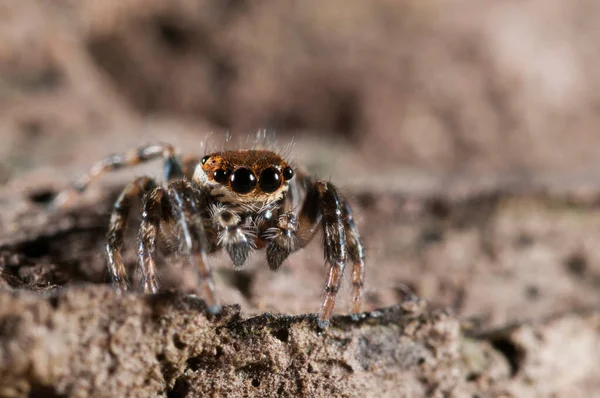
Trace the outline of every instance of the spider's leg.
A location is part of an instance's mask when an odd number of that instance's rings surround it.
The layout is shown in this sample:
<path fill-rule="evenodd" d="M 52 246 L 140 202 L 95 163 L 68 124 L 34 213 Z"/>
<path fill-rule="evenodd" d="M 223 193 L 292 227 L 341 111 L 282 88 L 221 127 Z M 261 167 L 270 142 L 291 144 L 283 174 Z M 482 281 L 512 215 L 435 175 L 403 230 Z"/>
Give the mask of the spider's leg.
<path fill-rule="evenodd" d="M 192 186 L 189 182 L 183 181 L 178 181 L 173 183 L 169 187 L 169 196 L 171 199 L 177 215 L 185 247 L 183 253 L 193 267 L 198 270 L 203 288 L 204 298 L 207 304 L 208 310 L 213 313 L 219 312 L 221 308 L 215 291 L 215 287 L 211 268 L 207 256 L 209 244 L 204 226 L 204 222 L 201 211 L 204 204 L 202 199 L 205 194 L 200 190 Z M 199 254 L 196 256 L 193 247 L 193 240 L 192 231 L 199 244 Z"/>
<path fill-rule="evenodd" d="M 333 260 L 336 256 L 335 236 L 328 237 L 328 230 L 332 233 L 345 238 L 345 250 L 348 256 L 353 263 L 352 280 L 352 314 L 360 313 L 362 302 L 365 267 L 365 252 L 363 243 L 353 217 L 352 211 L 347 201 L 339 195 L 331 184 L 321 181 L 313 183 L 310 178 L 298 172 L 297 180 L 290 184 L 290 193 L 296 193 L 293 197 L 289 194 L 282 208 L 287 211 L 279 216 L 276 226 L 267 229 L 267 237 L 270 241 L 267 246 L 267 259 L 271 269 L 277 270 L 288 256 L 295 251 L 305 246 L 313 237 L 317 229 L 318 224 L 323 220 L 323 227 L 325 231 L 325 254 L 329 264 L 333 264 L 339 271 L 334 268 L 329 272 L 328 283 L 322 315 L 328 316 L 329 308 L 333 309 L 336 287 L 336 280 L 343 270 L 343 266 Z M 294 198 L 305 197 L 301 212 L 298 216 L 293 210 L 289 210 L 295 204 Z M 344 233 L 338 233 L 340 217 L 343 224 Z"/>
<path fill-rule="evenodd" d="M 323 328 L 328 326 L 335 304 L 336 296 L 340 287 L 343 274 L 346 262 L 347 253 L 346 248 L 346 232 L 343 220 L 343 214 L 344 204 L 335 187 L 327 181 L 317 181 L 313 188 L 318 192 L 319 200 L 319 208 L 322 215 L 322 222 L 324 251 L 325 257 L 329 267 L 325 289 L 319 319 L 319 326 Z"/>
<path fill-rule="evenodd" d="M 165 179 L 170 180 L 182 177 L 183 173 L 182 166 L 177 158 L 177 154 L 175 148 L 169 144 L 161 143 L 157 143 L 144 146 L 140 148 L 121 154 L 114 154 L 107 157 L 97 163 L 90 169 L 88 173 L 79 178 L 71 187 L 61 192 L 53 201 L 52 206 L 56 208 L 67 206 L 72 200 L 85 191 L 90 184 L 105 173 L 129 167 L 153 160 L 162 157 L 164 160 L 164 171 Z"/>
<path fill-rule="evenodd" d="M 154 255 L 156 247 L 156 242 L 160 226 L 161 220 L 170 220 L 171 214 L 171 205 L 168 200 L 167 191 L 160 186 L 144 196 L 142 208 L 142 219 L 139 232 L 138 243 L 138 261 L 142 274 L 142 288 L 145 293 L 154 293 L 158 292 L 158 283 Z"/>
<path fill-rule="evenodd" d="M 299 220 L 296 233 L 298 248 L 306 245 L 315 234 L 317 225 L 321 223 L 323 234 L 323 242 L 325 259 L 329 266 L 318 323 L 320 328 L 327 327 L 333 313 L 337 293 L 340 287 L 347 256 L 346 227 L 344 223 L 345 209 L 345 203 L 333 185 L 326 181 L 317 181 L 308 186 L 303 206 L 299 215 Z"/>
<path fill-rule="evenodd" d="M 352 211 L 347 201 L 344 201 L 344 208 L 345 216 L 344 223 L 346 230 L 346 244 L 348 255 L 353 263 L 352 276 L 352 313 L 356 314 L 360 313 L 363 299 L 363 289 L 365 273 L 365 254 L 364 245 L 353 217 Z"/>
<path fill-rule="evenodd" d="M 154 180 L 148 177 L 140 177 L 129 183 L 124 189 L 114 204 L 113 211 L 110 219 L 108 232 L 106 249 L 108 260 L 108 266 L 115 288 L 121 291 L 128 291 L 128 281 L 125 267 L 122 258 L 121 252 L 123 245 L 123 236 L 132 203 L 134 199 L 143 197 L 146 193 L 156 188 L 156 184 Z"/>

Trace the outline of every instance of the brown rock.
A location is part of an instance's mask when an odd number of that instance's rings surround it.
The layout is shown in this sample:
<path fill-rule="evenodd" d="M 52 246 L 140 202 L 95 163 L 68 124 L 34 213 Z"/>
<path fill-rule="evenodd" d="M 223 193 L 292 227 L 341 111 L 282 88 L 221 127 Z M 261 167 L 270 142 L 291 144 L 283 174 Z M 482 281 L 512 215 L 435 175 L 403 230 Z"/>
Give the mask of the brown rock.
<path fill-rule="evenodd" d="M 347 317 L 336 317 L 328 330 L 319 333 L 313 316 L 275 316 L 267 314 L 243 320 L 237 307 L 226 307 L 218 317 L 207 318 L 202 300 L 185 294 L 168 292 L 153 296 L 127 295 L 122 297 L 108 287 L 89 286 L 62 290 L 46 297 L 27 292 L 0 293 L 0 395 L 17 397 L 38 396 L 177 396 L 362 396 L 366 393 L 378 396 L 412 396 L 426 392 L 440 394 L 451 392 L 460 379 L 460 373 L 446 373 L 458 356 L 458 321 L 443 313 L 407 312 L 400 307 L 367 313 L 357 322 Z"/>

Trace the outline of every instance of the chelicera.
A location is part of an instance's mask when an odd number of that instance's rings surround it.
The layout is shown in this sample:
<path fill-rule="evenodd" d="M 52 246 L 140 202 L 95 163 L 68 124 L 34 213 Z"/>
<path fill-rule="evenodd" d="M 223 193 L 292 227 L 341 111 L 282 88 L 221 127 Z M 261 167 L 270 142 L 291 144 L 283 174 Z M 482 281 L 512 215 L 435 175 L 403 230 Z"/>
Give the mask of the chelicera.
<path fill-rule="evenodd" d="M 130 289 L 122 254 L 125 229 L 132 205 L 141 199 L 141 223 L 138 236 L 138 262 L 142 276 L 141 287 L 145 293 L 156 293 L 159 289 L 156 271 L 155 255 L 158 241 L 174 231 L 185 259 L 199 271 L 204 298 L 210 311 L 218 312 L 220 308 L 208 255 L 221 250 L 227 251 L 235 269 L 242 269 L 253 250 L 265 249 L 267 262 L 271 270 L 277 270 L 290 254 L 306 246 L 322 230 L 324 254 L 328 267 L 318 326 L 326 328 L 333 313 L 336 298 L 347 262 L 352 263 L 352 314 L 358 314 L 361 310 L 365 269 L 365 256 L 364 247 L 348 203 L 331 182 L 310 177 L 289 165 L 278 153 L 267 150 L 239 150 L 215 152 L 203 157 L 181 162 L 177 151 L 171 145 L 160 143 L 148 145 L 124 154 L 111 155 L 98 163 L 71 188 L 60 194 L 54 202 L 57 207 L 64 206 L 85 190 L 91 182 L 106 172 L 120 169 L 158 158 L 163 158 L 166 183 L 160 184 L 151 177 L 138 177 L 125 187 L 115 203 L 110 220 L 106 248 L 109 271 L 115 287 L 121 291 Z"/>

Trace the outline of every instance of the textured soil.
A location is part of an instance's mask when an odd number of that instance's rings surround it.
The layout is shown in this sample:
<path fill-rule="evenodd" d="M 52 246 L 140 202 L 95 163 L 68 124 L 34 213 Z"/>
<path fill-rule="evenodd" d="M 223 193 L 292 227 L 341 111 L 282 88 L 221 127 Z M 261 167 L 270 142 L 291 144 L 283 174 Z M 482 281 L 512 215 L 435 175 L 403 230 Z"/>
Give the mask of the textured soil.
<path fill-rule="evenodd" d="M 600 104 L 599 6 L 590 1 L 528 0 L 524 2 L 475 1 L 451 2 L 393 1 L 334 1 L 330 3 L 278 1 L 249 2 L 138 0 L 115 1 L 25 0 L 0 6 L 0 397 L 228 396 L 469 397 L 600 397 L 600 186 L 598 177 Z M 160 164 L 150 164 L 105 177 L 66 209 L 52 212 L 48 206 L 58 191 L 104 156 L 158 140 L 170 142 L 188 154 L 200 156 L 216 148 L 253 146 L 258 128 L 266 131 L 260 141 L 285 153 L 291 162 L 336 183 L 352 203 L 368 254 L 365 313 L 357 322 L 348 317 L 350 288 L 343 286 L 332 326 L 323 332 L 314 325 L 326 273 L 319 240 L 290 258 L 279 272 L 269 272 L 263 253 L 256 253 L 246 269 L 235 273 L 226 256 L 213 256 L 218 293 L 227 307 L 217 316 L 207 316 L 195 273 L 172 258 L 160 262 L 161 294 L 119 296 L 108 284 L 103 248 L 112 203 L 128 179 L 143 174 L 161 177 Z M 134 240 L 139 216 L 133 216 L 124 257 L 136 282 Z"/>

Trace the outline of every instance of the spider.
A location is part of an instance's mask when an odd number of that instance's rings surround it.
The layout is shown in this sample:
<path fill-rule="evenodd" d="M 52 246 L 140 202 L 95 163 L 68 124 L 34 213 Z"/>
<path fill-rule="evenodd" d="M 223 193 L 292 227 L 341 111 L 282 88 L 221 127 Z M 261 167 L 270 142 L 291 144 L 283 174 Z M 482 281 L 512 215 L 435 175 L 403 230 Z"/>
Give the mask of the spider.
<path fill-rule="evenodd" d="M 162 157 L 164 162 L 164 177 L 167 182 L 161 185 L 148 176 L 136 178 L 125 187 L 116 201 L 110 218 L 106 248 L 108 267 L 115 288 L 122 292 L 129 289 L 128 278 L 122 256 L 124 233 L 131 208 L 137 199 L 141 199 L 141 222 L 137 243 L 138 264 L 142 276 L 141 287 L 145 293 L 156 293 L 159 288 L 156 272 L 155 253 L 158 239 L 167 239 L 169 232 L 178 231 L 177 236 L 183 257 L 199 271 L 203 296 L 210 312 L 216 313 L 221 309 L 216 292 L 208 255 L 222 249 L 227 252 L 236 270 L 241 269 L 253 250 L 265 249 L 267 262 L 271 270 L 278 270 L 289 255 L 307 245 L 321 228 L 323 235 L 324 254 L 328 270 L 318 321 L 318 327 L 326 328 L 330 321 L 347 260 L 352 261 L 352 314 L 357 315 L 361 309 L 365 268 L 365 250 L 349 205 L 334 185 L 327 181 L 314 179 L 293 168 L 277 152 L 256 149 L 221 151 L 201 157 L 194 157 L 182 162 L 176 149 L 167 143 L 154 143 L 123 154 L 110 155 L 96 164 L 70 188 L 60 193 L 53 202 L 56 207 L 64 207 L 78 195 L 84 192 L 91 182 L 106 172 L 118 170 Z"/>

